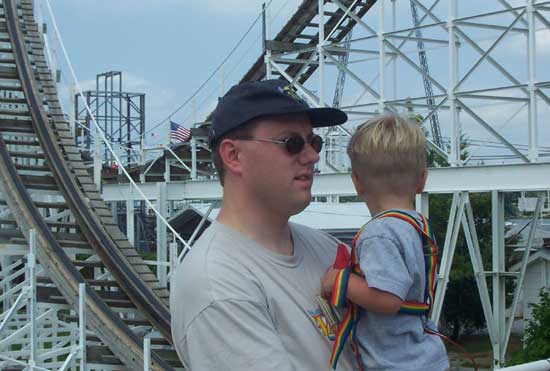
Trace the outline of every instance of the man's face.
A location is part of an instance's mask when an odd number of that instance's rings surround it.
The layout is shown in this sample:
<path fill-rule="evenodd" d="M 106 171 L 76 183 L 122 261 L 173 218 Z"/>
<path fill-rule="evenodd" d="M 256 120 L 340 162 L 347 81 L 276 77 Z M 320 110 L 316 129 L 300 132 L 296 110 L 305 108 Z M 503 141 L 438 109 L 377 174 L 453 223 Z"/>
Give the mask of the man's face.
<path fill-rule="evenodd" d="M 259 120 L 252 136 L 257 139 L 283 141 L 291 135 L 300 135 L 306 142 L 303 150 L 296 154 L 290 154 L 282 144 L 258 141 L 243 141 L 239 143 L 242 150 L 243 170 L 243 181 L 255 202 L 283 216 L 289 217 L 303 210 L 311 200 L 311 189 L 315 164 L 319 159 L 319 155 L 306 140 L 312 135 L 312 126 L 309 118 L 305 113 L 264 118 Z"/>

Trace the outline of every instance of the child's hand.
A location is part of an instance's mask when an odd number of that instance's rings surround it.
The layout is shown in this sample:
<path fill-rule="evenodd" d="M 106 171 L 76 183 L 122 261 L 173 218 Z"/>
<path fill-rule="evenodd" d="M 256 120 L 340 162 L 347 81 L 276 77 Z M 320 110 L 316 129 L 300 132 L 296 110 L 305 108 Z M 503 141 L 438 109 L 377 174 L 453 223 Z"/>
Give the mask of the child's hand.
<path fill-rule="evenodd" d="M 330 298 L 334 283 L 337 271 L 337 270 L 332 267 L 329 267 L 321 279 L 321 296 L 326 299 Z"/>

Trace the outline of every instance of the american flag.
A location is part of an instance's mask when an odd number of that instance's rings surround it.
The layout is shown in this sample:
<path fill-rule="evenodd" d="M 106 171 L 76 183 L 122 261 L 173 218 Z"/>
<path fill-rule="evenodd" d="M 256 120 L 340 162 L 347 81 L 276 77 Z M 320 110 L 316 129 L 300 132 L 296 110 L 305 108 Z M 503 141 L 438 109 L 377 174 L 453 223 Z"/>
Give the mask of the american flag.
<path fill-rule="evenodd" d="M 172 143 L 179 142 L 185 142 L 189 140 L 191 136 L 191 134 L 190 130 L 172 121 L 170 121 L 170 138 Z"/>

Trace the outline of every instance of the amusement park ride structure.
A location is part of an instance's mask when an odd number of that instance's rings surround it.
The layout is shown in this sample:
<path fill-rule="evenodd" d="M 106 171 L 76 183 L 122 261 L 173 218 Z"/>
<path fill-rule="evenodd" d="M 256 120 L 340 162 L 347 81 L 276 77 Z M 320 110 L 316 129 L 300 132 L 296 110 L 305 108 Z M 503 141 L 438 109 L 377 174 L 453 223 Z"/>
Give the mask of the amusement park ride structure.
<path fill-rule="evenodd" d="M 549 210 L 550 166 L 539 146 L 539 125 L 550 109 L 550 75 L 537 68 L 542 58 L 537 51 L 537 36 L 550 31 L 550 1 L 527 0 L 519 1 L 495 0 L 474 10 L 470 3 L 454 0 L 305 0 L 278 34 L 273 38 L 264 37 L 264 52 L 241 79 L 245 81 L 276 77 L 288 80 L 311 106 L 326 107 L 329 81 L 335 80 L 338 99 L 332 101 L 347 113 L 353 123 L 384 112 L 403 112 L 407 107 L 420 115 L 421 124 L 430 126 L 429 146 L 451 166 L 431 169 L 425 191 L 417 200 L 417 208 L 429 216 L 429 194 L 444 193 L 453 195 L 438 276 L 438 286 L 431 319 L 439 321 L 459 233 L 464 233 L 492 345 L 494 369 L 503 367 L 530 252 L 535 248 L 534 232 L 543 210 Z M 166 317 L 154 322 L 149 316 L 154 308 L 166 313 L 165 298 L 170 271 L 189 244 L 169 241 L 170 227 L 164 223 L 173 202 L 219 201 L 222 191 L 218 181 L 205 170 L 212 166 L 202 154 L 207 151 L 205 134 L 207 122 L 192 128 L 193 138 L 177 160 L 187 172 L 187 180 L 173 181 L 168 160 L 162 181 L 149 182 L 143 173 L 136 189 L 133 182 L 101 183 L 101 161 L 95 161 L 95 182 L 83 173 L 78 178 L 83 198 L 75 201 L 52 186 L 29 189 L 36 208 L 42 210 L 44 226 L 51 228 L 58 244 L 66 243 L 72 249 L 67 254 L 86 281 L 61 281 L 42 250 L 47 234 L 25 225 L 25 214 L 9 194 L 8 185 L 0 189 L 0 355 L 0 369 L 12 365 L 42 369 L 69 369 L 78 359 L 81 369 L 119 369 L 121 361 L 129 368 L 171 369 L 176 366 L 165 326 Z M 45 36 L 40 11 L 33 12 L 32 1 L 3 0 L 0 42 L 12 45 L 0 51 L 10 57 L 16 54 L 16 35 L 25 33 L 25 43 L 35 48 L 29 54 L 46 108 L 60 138 L 67 134 L 64 156 L 78 175 L 77 159 L 68 143 L 76 129 L 56 120 L 63 114 L 54 109 L 55 81 L 50 71 L 56 71 L 54 56 L 46 66 L 43 53 Z M 509 271 L 506 262 L 504 195 L 510 192 L 533 192 L 538 196 L 519 271 Z M 327 149 L 322 152 L 312 195 L 332 200 L 355 195 L 349 176 L 335 161 L 339 140 L 327 140 Z M 132 248 L 134 237 L 134 204 L 146 200 L 154 201 L 157 218 L 157 261 L 143 261 Z M 21 145 L 20 137 L 26 137 L 25 145 L 9 152 L 22 160 L 16 162 L 19 176 L 28 180 L 38 171 L 48 173 L 51 162 L 31 158 L 29 147 L 45 144 L 33 140 L 34 132 L 18 133 L 9 120 L 18 112 L 2 109 L 0 130 L 12 146 Z M 481 128 L 512 155 L 508 164 L 469 166 L 462 154 L 461 142 L 470 129 L 477 134 Z M 469 194 L 489 191 L 492 199 L 492 266 L 484 268 Z M 526 119 L 518 121 L 516 132 L 528 141 L 526 152 L 479 112 L 481 106 L 496 103 L 524 105 Z M 86 212 L 72 206 L 86 205 L 101 218 L 98 229 L 124 256 L 107 254 L 100 240 L 92 251 L 85 242 L 90 236 L 73 234 Z M 26 60 L 20 55 L 9 60 L 0 59 L 2 78 L 21 81 L 0 86 L 3 91 L 17 91 L 11 99 L 0 99 L 28 111 L 33 108 L 21 93 L 24 77 L 12 71 Z M 107 329 L 95 323 L 98 313 L 112 313 L 119 317 L 114 321 L 131 346 L 132 356 L 122 357 L 117 345 L 109 342 Z M 520 37 L 525 41 L 515 58 L 522 59 L 526 72 L 510 67 L 498 49 Z M 105 219 L 111 211 L 103 202 L 126 204 L 127 237 Z M 142 287 L 123 287 L 121 281 L 126 273 L 114 261 L 130 261 L 138 281 L 148 283 Z M 335 132 L 321 132 L 326 137 L 346 138 L 353 129 L 348 125 Z M 511 302 L 505 296 L 507 280 L 515 280 L 516 286 Z M 428 65 L 427 53 L 431 51 L 447 62 Z M 398 22 L 397 13 L 408 9 L 410 23 Z M 412 45 L 419 58 L 419 63 L 405 49 Z M 492 79 L 478 78 L 489 71 L 500 77 Z M 136 299 L 148 297 L 146 304 L 136 305 Z M 101 300 L 113 307 L 99 310 Z M 55 301 L 43 302 L 47 292 Z M 146 265 L 155 265 L 154 277 Z M 416 91 L 401 85 L 421 86 Z M 480 34 L 494 36 L 480 41 Z M 62 186 L 59 175 L 52 176 Z"/>

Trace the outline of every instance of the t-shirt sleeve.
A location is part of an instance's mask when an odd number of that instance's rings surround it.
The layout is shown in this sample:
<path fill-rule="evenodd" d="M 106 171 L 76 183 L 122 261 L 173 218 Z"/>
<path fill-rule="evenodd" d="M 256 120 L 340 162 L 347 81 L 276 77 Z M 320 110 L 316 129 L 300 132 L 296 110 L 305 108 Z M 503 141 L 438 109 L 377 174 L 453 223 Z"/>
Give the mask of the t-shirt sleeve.
<path fill-rule="evenodd" d="M 275 330 L 267 309 L 259 304 L 247 301 L 231 300 L 215 301 L 199 314 L 188 327 L 180 344 L 176 344 L 179 354 L 185 354 L 186 368 L 192 370 L 208 370 L 212 371 L 223 370 L 274 370 L 288 371 L 295 370 L 288 360 L 287 354 L 278 335 Z"/>
<path fill-rule="evenodd" d="M 403 255 L 401 253 L 398 242 L 386 236 L 372 236 L 360 240 L 360 245 L 358 249 L 360 266 L 365 276 L 365 278 L 369 286 L 395 295 L 404 300 L 413 282 Z"/>

